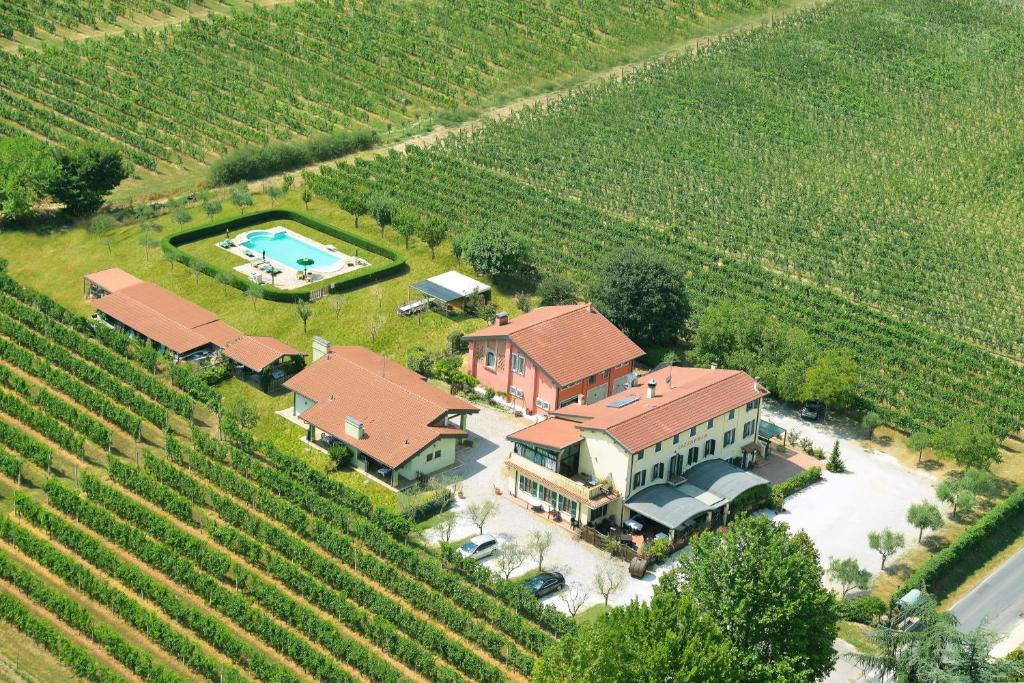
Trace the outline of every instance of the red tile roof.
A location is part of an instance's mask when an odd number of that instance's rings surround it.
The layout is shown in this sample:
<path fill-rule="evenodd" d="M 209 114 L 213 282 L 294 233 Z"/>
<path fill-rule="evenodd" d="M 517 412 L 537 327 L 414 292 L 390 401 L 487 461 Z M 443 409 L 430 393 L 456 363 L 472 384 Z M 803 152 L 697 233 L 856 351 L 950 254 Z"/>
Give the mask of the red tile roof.
<path fill-rule="evenodd" d="M 608 433 L 631 452 L 636 452 L 754 400 L 765 396 L 769 393 L 747 373 L 736 370 L 667 367 L 642 377 L 640 386 L 631 388 L 591 405 L 570 405 L 556 411 L 556 415 L 567 416 L 582 421 L 577 428 L 601 430 Z M 655 396 L 651 399 L 646 398 L 647 384 L 651 379 L 656 382 Z M 620 407 L 613 406 L 629 396 L 637 400 Z"/>
<path fill-rule="evenodd" d="M 226 356 L 257 372 L 259 372 L 284 356 L 300 355 L 298 350 L 274 338 L 265 336 L 244 336 L 227 344 L 223 349 Z"/>
<path fill-rule="evenodd" d="M 256 371 L 260 371 L 283 356 L 300 354 L 296 349 L 271 337 L 250 337 L 219 319 L 216 314 L 155 284 L 140 280 L 117 268 L 87 275 L 85 279 L 112 293 L 92 300 L 93 306 L 115 320 L 179 354 L 211 344 L 225 350 L 225 355 Z"/>
<path fill-rule="evenodd" d="M 87 275 L 86 280 L 100 288 L 108 292 L 115 292 L 130 286 L 144 282 L 136 277 L 119 268 L 111 268 Z"/>
<path fill-rule="evenodd" d="M 548 418 L 525 428 L 509 434 L 507 438 L 512 441 L 519 441 L 554 448 L 560 450 L 582 440 L 582 435 L 577 428 L 578 423 L 566 419 Z"/>
<path fill-rule="evenodd" d="M 589 304 L 541 307 L 510 320 L 504 325 L 495 324 L 465 336 L 466 339 L 509 339 L 557 383 L 564 386 L 617 365 L 640 358 L 645 352 L 619 330 L 606 318 Z"/>
<path fill-rule="evenodd" d="M 333 347 L 330 352 L 284 383 L 285 387 L 316 402 L 298 417 L 351 445 L 389 467 L 396 468 L 440 438 L 465 435 L 462 431 L 446 425 L 433 426 L 446 412 L 475 413 L 480 410 L 467 402 L 425 381 L 424 377 L 363 347 Z M 364 437 L 358 440 L 345 433 L 345 420 L 348 416 L 363 422 Z"/>

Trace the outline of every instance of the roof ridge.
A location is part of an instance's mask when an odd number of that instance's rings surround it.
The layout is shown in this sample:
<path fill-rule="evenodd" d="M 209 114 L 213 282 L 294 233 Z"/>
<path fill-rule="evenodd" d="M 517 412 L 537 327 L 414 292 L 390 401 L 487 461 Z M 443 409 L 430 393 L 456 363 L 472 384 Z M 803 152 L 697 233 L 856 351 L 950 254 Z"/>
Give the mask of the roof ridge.
<path fill-rule="evenodd" d="M 609 424 L 604 429 L 609 429 L 623 424 L 631 420 L 653 414 L 681 400 L 693 398 L 717 386 L 722 382 L 732 379 L 741 374 L 747 374 L 743 371 L 736 369 L 706 369 L 712 372 L 721 372 L 728 373 L 720 378 L 693 391 L 666 401 L 640 413 L 629 416 Z M 648 400 L 645 395 L 638 397 L 638 402 Z"/>
<path fill-rule="evenodd" d="M 416 399 L 421 402 L 440 409 L 442 414 L 447 411 L 443 406 L 411 390 L 397 382 L 392 381 L 382 374 L 378 375 L 369 369 L 339 354 L 338 357 L 364 374 L 373 377 L 378 377 L 386 381 L 391 385 L 400 389 L 408 395 Z M 323 358 L 328 358 L 336 353 L 332 350 Z M 382 354 L 376 354 L 386 362 L 388 358 Z M 363 348 L 361 347 L 347 346 L 342 348 Z M 404 365 L 400 367 L 409 370 Z M 410 369 L 409 372 L 414 372 Z"/>
<path fill-rule="evenodd" d="M 541 324 L 545 324 L 565 316 L 576 312 L 589 305 L 584 302 L 579 304 L 565 305 L 567 310 L 547 318 L 540 319 L 523 326 L 508 334 L 510 337 L 515 334 L 525 331 Z M 539 307 L 533 311 L 538 311 L 544 308 L 555 308 L 555 305 L 550 307 Z"/>

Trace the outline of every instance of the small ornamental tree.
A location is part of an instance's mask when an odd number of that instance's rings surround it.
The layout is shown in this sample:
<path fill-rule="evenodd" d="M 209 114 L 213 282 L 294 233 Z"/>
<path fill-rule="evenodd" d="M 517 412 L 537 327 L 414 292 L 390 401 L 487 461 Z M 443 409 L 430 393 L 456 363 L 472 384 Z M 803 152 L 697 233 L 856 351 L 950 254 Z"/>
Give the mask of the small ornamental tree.
<path fill-rule="evenodd" d="M 861 425 L 866 433 L 868 439 L 872 439 L 874 435 L 874 431 L 880 426 L 882 422 L 880 417 L 876 412 L 870 411 L 862 417 Z"/>
<path fill-rule="evenodd" d="M 846 472 L 846 467 L 841 455 L 840 448 L 838 440 L 836 440 L 826 463 L 826 469 L 831 472 L 838 473 Z"/>
<path fill-rule="evenodd" d="M 108 214 L 100 214 L 93 218 L 89 225 L 88 231 L 92 234 L 102 234 L 107 232 L 116 226 L 117 222 L 113 217 Z"/>
<path fill-rule="evenodd" d="M 537 562 L 537 567 L 538 571 L 542 571 L 544 558 L 551 547 L 553 540 L 552 534 L 547 531 L 534 530 L 529 533 L 526 548 L 528 551 Z"/>
<path fill-rule="evenodd" d="M 996 482 L 995 476 L 985 470 L 969 469 L 962 472 L 955 472 L 948 475 L 936 488 L 936 495 L 939 500 L 952 505 L 951 517 L 956 517 L 958 513 L 969 510 L 974 507 L 978 495 L 987 496 L 991 495 L 995 488 Z"/>
<path fill-rule="evenodd" d="M 391 225 L 396 211 L 393 201 L 389 198 L 379 193 L 375 193 L 370 196 L 367 201 L 367 213 L 378 223 L 381 238 L 383 238 L 387 226 Z"/>
<path fill-rule="evenodd" d="M 840 594 L 844 599 L 850 591 L 856 588 L 862 590 L 868 587 L 871 577 L 871 573 L 861 567 L 855 558 L 831 558 L 828 569 L 828 574 L 840 587 Z"/>
<path fill-rule="evenodd" d="M 299 317 L 303 324 L 303 331 L 305 335 L 307 332 L 307 326 L 309 318 L 313 315 L 313 309 L 308 301 L 300 299 L 296 301 L 296 315 Z"/>
<path fill-rule="evenodd" d="M 521 567 L 525 561 L 528 555 L 527 550 L 514 541 L 505 544 L 497 550 L 495 561 L 495 568 L 507 581 L 511 576 L 511 574 Z"/>
<path fill-rule="evenodd" d="M 244 216 L 245 209 L 252 206 L 254 202 L 253 197 L 246 181 L 240 181 L 229 188 L 229 201 L 239 209 Z"/>
<path fill-rule="evenodd" d="M 473 501 L 468 504 L 466 510 L 466 515 L 469 519 L 478 529 L 480 534 L 484 534 L 484 527 L 486 523 L 497 510 L 497 505 L 492 500 L 486 500 L 482 501 Z"/>
<path fill-rule="evenodd" d="M 308 205 L 310 201 L 312 201 L 314 195 L 311 189 L 304 186 L 301 192 L 301 199 L 304 205 L 304 209 L 308 211 Z"/>
<path fill-rule="evenodd" d="M 366 214 L 368 209 L 368 201 L 370 194 L 369 188 L 359 185 L 347 189 L 338 200 L 338 204 L 342 210 L 353 215 L 355 229 L 358 230 L 360 216 Z"/>
<path fill-rule="evenodd" d="M 868 541 L 869 547 L 879 553 L 882 559 L 881 568 L 884 569 L 887 559 L 902 549 L 905 545 L 905 539 L 903 535 L 898 532 L 886 528 L 879 531 L 873 531 L 868 533 Z"/>
<path fill-rule="evenodd" d="M 431 260 L 434 260 L 436 247 L 442 243 L 447 235 L 447 230 L 443 222 L 436 218 L 432 217 L 427 217 L 418 225 L 418 235 L 428 247 L 431 253 Z"/>
<path fill-rule="evenodd" d="M 626 579 L 626 575 L 618 565 L 612 561 L 606 561 L 599 566 L 595 573 L 593 581 L 593 587 L 596 593 L 602 596 L 605 606 L 608 606 L 610 596 L 618 591 L 624 584 Z"/>
<path fill-rule="evenodd" d="M 921 463 L 924 451 L 931 446 L 932 438 L 930 432 L 920 431 L 912 432 L 906 442 L 906 445 L 909 450 L 917 452 L 918 457 L 917 464 Z"/>
<path fill-rule="evenodd" d="M 204 202 L 202 207 L 204 212 L 210 220 L 211 219 L 222 211 L 222 202 L 217 199 L 211 199 Z"/>
<path fill-rule="evenodd" d="M 402 208 L 394 215 L 393 222 L 395 230 L 403 237 L 405 248 L 409 248 L 409 239 L 418 232 L 421 221 L 420 215 L 412 210 Z"/>
<path fill-rule="evenodd" d="M 995 462 L 999 462 L 999 439 L 985 422 L 974 416 L 961 416 L 954 419 L 947 425 L 935 433 L 932 440 L 932 446 L 936 453 L 942 457 L 952 460 L 962 467 L 986 470 Z"/>
<path fill-rule="evenodd" d="M 912 505 L 909 509 L 907 515 L 907 521 L 914 527 L 919 529 L 919 536 L 918 541 L 922 541 L 924 529 L 929 529 L 935 532 L 943 527 L 944 521 L 941 512 L 936 506 L 929 502 L 925 501 Z"/>

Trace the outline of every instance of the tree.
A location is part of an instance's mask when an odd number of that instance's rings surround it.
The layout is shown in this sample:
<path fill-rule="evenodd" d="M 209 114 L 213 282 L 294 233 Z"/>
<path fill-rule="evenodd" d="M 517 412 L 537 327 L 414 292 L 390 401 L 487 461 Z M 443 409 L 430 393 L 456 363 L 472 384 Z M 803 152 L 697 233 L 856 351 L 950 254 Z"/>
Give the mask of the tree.
<path fill-rule="evenodd" d="M 276 205 L 276 201 L 282 197 L 286 193 L 282 188 L 272 185 L 266 189 L 266 193 L 271 202 L 272 207 Z"/>
<path fill-rule="evenodd" d="M 565 605 L 570 616 L 575 617 L 582 608 L 589 596 L 588 591 L 582 586 L 576 583 L 572 583 L 567 585 L 565 589 L 558 595 Z"/>
<path fill-rule="evenodd" d="M 99 214 L 93 218 L 89 225 L 88 231 L 92 234 L 97 235 L 105 233 L 112 229 L 117 225 L 117 221 L 109 214 Z"/>
<path fill-rule="evenodd" d="M 393 222 L 394 228 L 404 239 L 405 248 L 409 249 L 409 241 L 412 236 L 418 232 L 421 221 L 419 214 L 411 210 L 402 208 L 394 215 Z"/>
<path fill-rule="evenodd" d="M 629 605 L 611 609 L 595 622 L 583 625 L 562 638 L 539 658 L 531 678 L 536 683 L 560 683 L 572 681 L 658 683 L 733 683 L 746 678 L 737 653 L 715 620 L 700 609 L 690 595 L 656 595 L 649 605 L 634 601 Z"/>
<path fill-rule="evenodd" d="M 525 292 L 518 292 L 514 294 L 514 300 L 518 309 L 525 313 L 530 311 L 532 307 L 532 302 L 529 294 Z"/>
<path fill-rule="evenodd" d="M 381 238 L 383 238 L 386 227 L 392 224 L 393 218 L 395 214 L 395 205 L 391 199 L 379 193 L 374 193 L 367 199 L 367 213 L 378 223 Z"/>
<path fill-rule="evenodd" d="M 962 467 L 986 470 L 995 462 L 1000 462 L 999 450 L 1000 440 L 992 431 L 988 424 L 976 416 L 966 415 L 955 418 L 934 434 L 932 445 L 935 452 L 942 457 L 953 460 Z"/>
<path fill-rule="evenodd" d="M 144 231 L 137 237 L 136 243 L 143 247 L 145 251 L 146 261 L 148 262 L 149 253 L 152 248 L 158 246 L 159 242 L 148 231 Z"/>
<path fill-rule="evenodd" d="M 597 569 L 594 575 L 593 582 L 593 588 L 595 592 L 602 596 L 605 606 L 608 606 L 610 596 L 622 588 L 626 580 L 626 576 L 619 565 L 612 561 L 604 561 Z"/>
<path fill-rule="evenodd" d="M 512 573 L 522 566 L 528 555 L 527 550 L 514 541 L 510 541 L 499 548 L 496 554 L 495 565 L 496 570 L 507 580 L 510 578 Z"/>
<path fill-rule="evenodd" d="M 540 282 L 536 292 L 539 297 L 541 306 L 566 305 L 577 303 L 575 287 L 569 279 L 558 273 L 547 274 Z"/>
<path fill-rule="evenodd" d="M 846 472 L 846 468 L 845 463 L 842 459 L 838 440 L 834 444 L 829 458 L 826 464 L 826 469 L 831 472 L 838 473 Z"/>
<path fill-rule="evenodd" d="M 13 137 L 0 137 L 0 213 L 10 220 L 20 219 L 31 213 L 33 207 L 43 199 L 49 192 L 60 171 L 57 162 L 46 143 L 27 136 L 15 136 Z"/>
<path fill-rule="evenodd" d="M 259 424 L 260 414 L 256 407 L 249 401 L 239 398 L 235 398 L 225 403 L 222 413 L 224 418 L 246 429 L 253 429 Z"/>
<path fill-rule="evenodd" d="M 437 525 L 437 530 L 442 541 L 449 542 L 457 524 L 457 517 L 451 512 L 445 513 L 445 515 Z"/>
<path fill-rule="evenodd" d="M 185 208 L 180 208 L 175 210 L 173 214 L 173 218 L 178 225 L 183 227 L 187 224 L 192 220 L 192 216 Z"/>
<path fill-rule="evenodd" d="M 676 342 L 690 314 L 690 306 L 685 289 L 685 273 L 681 267 L 651 251 L 632 249 L 612 251 L 597 270 L 598 278 L 593 297 L 598 309 L 637 344 L 670 345 Z"/>
<path fill-rule="evenodd" d="M 802 399 L 819 399 L 827 405 L 839 408 L 849 408 L 857 398 L 860 372 L 859 366 L 847 351 L 830 350 L 821 355 L 806 371 L 802 392 Z"/>
<path fill-rule="evenodd" d="M 816 681 L 831 671 L 836 657 L 832 644 L 838 633 L 838 618 L 835 595 L 823 586 L 823 573 L 814 544 L 803 531 L 790 535 L 788 525 L 760 516 L 739 516 L 730 525 L 728 533 L 703 533 L 691 541 L 691 553 L 681 559 L 678 567 L 664 574 L 655 592 L 689 592 L 700 608 L 709 615 L 735 647 L 745 674 L 740 681 Z"/>
<path fill-rule="evenodd" d="M 916 451 L 918 455 L 917 464 L 921 463 L 924 451 L 931 446 L 932 437 L 930 433 L 925 431 L 916 431 L 911 433 L 906 442 L 907 448 L 912 451 Z"/>
<path fill-rule="evenodd" d="M 882 559 L 880 568 L 884 569 L 887 559 L 902 549 L 905 545 L 905 540 L 904 535 L 888 528 L 877 531 L 871 531 L 868 535 L 868 544 L 871 549 L 879 553 Z"/>
<path fill-rule="evenodd" d="M 386 324 L 386 319 L 382 314 L 378 313 L 377 315 L 370 318 L 367 323 L 367 329 L 371 342 L 371 347 L 375 348 L 380 333 Z"/>
<path fill-rule="evenodd" d="M 307 324 L 308 320 L 313 314 L 313 309 L 309 303 L 309 302 L 303 299 L 296 300 L 296 313 L 302 322 L 303 324 L 303 331 L 305 335 L 307 332 Z"/>
<path fill-rule="evenodd" d="M 537 561 L 537 567 L 538 571 L 543 571 L 543 561 L 546 554 L 551 547 L 553 540 L 552 534 L 546 531 L 534 530 L 529 533 L 526 547 L 529 552 Z"/>
<path fill-rule="evenodd" d="M 326 305 L 334 312 L 336 320 L 340 318 L 340 314 L 343 308 L 344 300 L 339 293 L 326 298 Z"/>
<path fill-rule="evenodd" d="M 466 508 L 466 515 L 469 519 L 478 529 L 480 534 L 483 534 L 485 525 L 487 521 L 497 510 L 497 505 L 492 500 L 486 500 L 482 501 L 474 501 L 469 503 Z"/>
<path fill-rule="evenodd" d="M 370 192 L 367 187 L 359 185 L 347 189 L 338 199 L 338 204 L 342 210 L 353 215 L 355 228 L 358 231 L 360 216 L 366 214 L 368 209 L 368 201 Z"/>
<path fill-rule="evenodd" d="M 222 211 L 222 204 L 220 200 L 215 199 L 211 199 L 203 202 L 203 210 L 209 219 L 211 219 Z"/>
<path fill-rule="evenodd" d="M 59 170 L 51 185 L 49 194 L 57 201 L 65 205 L 65 210 L 72 215 L 84 215 L 98 210 L 107 195 L 132 173 L 132 166 L 115 145 L 107 142 L 80 142 L 70 149 L 56 151 L 55 155 Z"/>
<path fill-rule="evenodd" d="M 308 205 L 310 201 L 312 201 L 314 195 L 311 189 L 307 187 L 303 187 L 301 194 L 301 199 L 303 202 L 305 210 L 309 211 L 308 210 Z"/>
<path fill-rule="evenodd" d="M 974 507 L 977 495 L 990 496 L 996 488 L 996 477 L 986 470 L 969 469 L 962 472 L 955 472 L 948 475 L 936 488 L 936 496 L 941 501 L 949 503 L 953 506 L 951 516 L 955 517 L 957 513 L 969 510 Z"/>
<path fill-rule="evenodd" d="M 253 198 L 246 181 L 240 181 L 229 188 L 229 201 L 239 209 L 244 216 L 245 209 L 252 206 L 254 202 Z"/>
<path fill-rule="evenodd" d="M 225 292 L 232 283 L 232 278 L 226 273 L 222 272 L 218 272 L 215 276 L 215 281 L 222 285 Z"/>
<path fill-rule="evenodd" d="M 862 417 L 861 425 L 867 435 L 868 439 L 872 439 L 874 435 L 874 431 L 881 425 L 882 421 L 880 416 L 875 411 L 869 411 Z"/>
<path fill-rule="evenodd" d="M 913 505 L 908 509 L 907 520 L 912 526 L 919 529 L 919 543 L 922 539 L 924 530 L 929 529 L 935 531 L 941 529 L 944 524 L 943 517 L 940 510 L 930 502 L 924 501 Z"/>
<path fill-rule="evenodd" d="M 295 180 L 295 176 L 289 173 L 285 173 L 282 177 L 282 193 L 287 194 L 291 189 L 294 184 Z"/>
<path fill-rule="evenodd" d="M 854 588 L 863 590 L 868 587 L 871 577 L 871 573 L 861 567 L 854 557 L 839 559 L 831 557 L 828 569 L 828 574 L 840 587 L 840 594 L 843 599 Z"/>
<path fill-rule="evenodd" d="M 244 295 L 252 301 L 254 313 L 256 310 L 257 301 L 263 298 L 264 294 L 263 288 L 258 284 L 254 282 L 250 282 L 244 291 Z"/>
<path fill-rule="evenodd" d="M 869 636 L 876 646 L 877 654 L 852 654 L 848 656 L 872 675 L 872 679 L 914 682 L 949 681 L 969 681 L 973 682 L 1023 680 L 1024 672 L 1020 665 L 1007 659 L 997 659 L 988 654 L 1000 638 L 982 626 L 966 633 L 957 628 L 956 619 L 948 612 L 940 611 L 934 599 L 929 594 L 924 594 L 912 607 L 904 608 L 898 620 L 877 625 Z M 901 628 L 910 619 L 916 621 L 914 629 Z"/>
<path fill-rule="evenodd" d="M 486 228 L 477 228 L 472 230 L 460 241 L 462 258 L 479 273 L 488 276 L 505 276 L 517 273 L 528 273 L 531 269 L 525 242 L 521 236 L 513 233 L 504 228 L 490 226 Z"/>
<path fill-rule="evenodd" d="M 431 253 L 431 260 L 435 259 L 435 250 L 444 240 L 447 235 L 447 230 L 443 222 L 436 218 L 432 217 L 428 217 L 419 223 L 419 236 L 429 248 Z"/>

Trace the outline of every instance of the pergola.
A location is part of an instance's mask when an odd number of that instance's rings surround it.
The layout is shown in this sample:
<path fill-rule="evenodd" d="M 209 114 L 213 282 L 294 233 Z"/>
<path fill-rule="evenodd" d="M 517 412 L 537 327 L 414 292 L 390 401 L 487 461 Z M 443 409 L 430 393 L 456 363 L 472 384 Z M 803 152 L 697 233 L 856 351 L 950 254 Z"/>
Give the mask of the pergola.
<path fill-rule="evenodd" d="M 410 290 L 418 292 L 429 299 L 442 303 L 446 306 L 461 306 L 465 299 L 475 294 L 480 295 L 489 302 L 491 294 L 490 286 L 455 271 L 450 271 L 410 285 Z"/>

